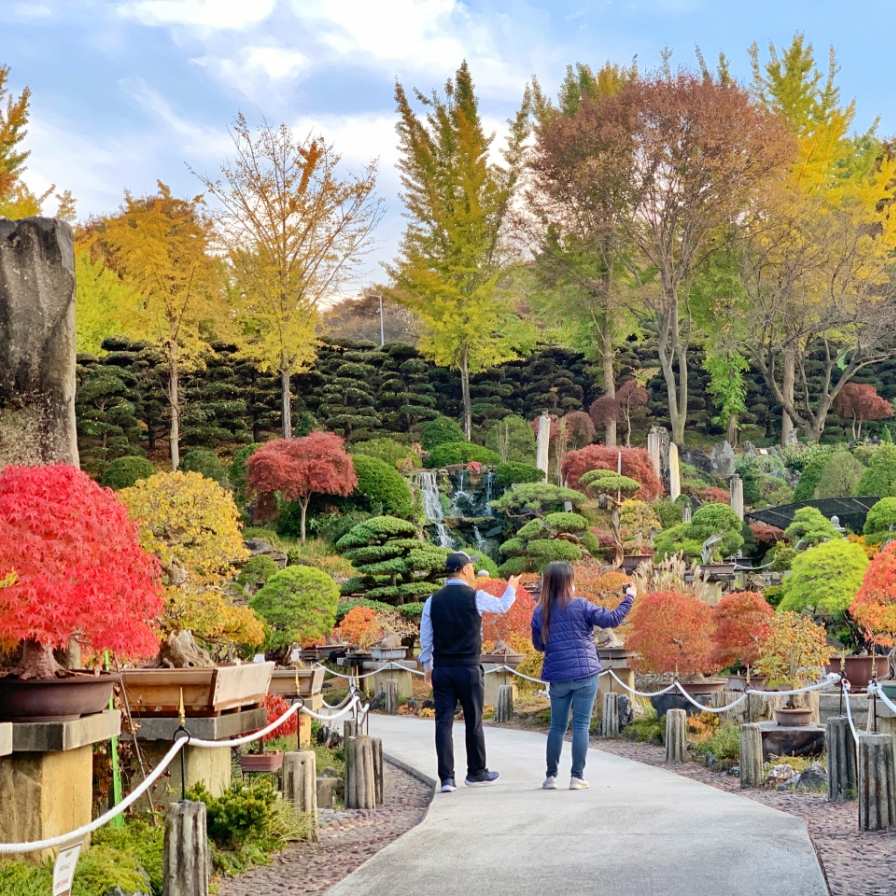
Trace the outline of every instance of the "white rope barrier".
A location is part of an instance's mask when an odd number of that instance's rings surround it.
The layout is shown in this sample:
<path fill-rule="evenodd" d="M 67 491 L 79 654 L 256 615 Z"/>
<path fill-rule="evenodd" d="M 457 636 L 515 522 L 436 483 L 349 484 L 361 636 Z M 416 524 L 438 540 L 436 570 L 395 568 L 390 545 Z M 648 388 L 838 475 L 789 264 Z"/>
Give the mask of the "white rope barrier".
<path fill-rule="evenodd" d="M 854 740 L 857 745 L 859 740 L 857 731 L 852 717 L 850 699 L 850 684 L 848 680 L 844 680 L 842 683 L 842 688 L 845 694 L 845 700 L 848 723 Z"/>
<path fill-rule="evenodd" d="M 334 721 L 354 711 L 361 701 L 357 694 L 353 694 L 350 702 L 337 714 L 330 716 L 320 716 L 297 702 L 280 717 L 261 730 L 237 739 L 222 741 L 213 741 L 193 738 L 188 734 L 178 737 L 158 765 L 141 784 L 118 804 L 90 823 L 68 833 L 38 841 L 30 841 L 19 843 L 0 843 L 0 855 L 25 853 L 53 848 L 81 840 L 121 814 L 137 801 L 161 776 L 183 748 L 187 745 L 209 748 L 233 748 L 255 741 L 276 730 L 294 714 L 300 712 L 322 721 Z M 367 712 L 364 706 L 360 711 L 362 715 Z"/>

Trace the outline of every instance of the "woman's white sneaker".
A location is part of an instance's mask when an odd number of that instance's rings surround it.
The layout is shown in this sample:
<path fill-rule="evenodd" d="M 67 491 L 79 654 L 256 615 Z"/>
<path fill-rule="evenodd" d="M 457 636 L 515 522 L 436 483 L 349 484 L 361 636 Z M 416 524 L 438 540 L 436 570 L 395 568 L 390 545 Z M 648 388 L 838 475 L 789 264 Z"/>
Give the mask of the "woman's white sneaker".
<path fill-rule="evenodd" d="M 588 789 L 590 785 L 584 779 L 575 777 L 571 777 L 570 781 L 569 790 L 581 790 Z"/>
<path fill-rule="evenodd" d="M 557 781 L 556 777 L 547 777 L 542 785 L 542 789 L 547 790 L 554 790 L 558 789 Z"/>

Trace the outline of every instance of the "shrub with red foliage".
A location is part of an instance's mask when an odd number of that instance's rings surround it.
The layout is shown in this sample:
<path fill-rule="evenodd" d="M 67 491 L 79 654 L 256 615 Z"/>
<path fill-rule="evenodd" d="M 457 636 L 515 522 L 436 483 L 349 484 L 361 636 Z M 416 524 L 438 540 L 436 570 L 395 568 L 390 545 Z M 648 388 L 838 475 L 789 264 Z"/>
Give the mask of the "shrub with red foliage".
<path fill-rule="evenodd" d="M 159 651 L 155 623 L 164 608 L 159 562 L 140 547 L 137 524 L 129 520 L 127 508 L 114 491 L 101 487 L 77 468 L 62 464 L 44 467 L 8 467 L 0 472 L 0 573 L 14 572 L 14 582 L 0 589 L 0 644 L 8 648 L 23 643 L 24 651 L 20 673 L 23 678 L 51 678 L 60 670 L 51 651 L 66 647 L 73 636 L 89 651 L 113 650 L 121 660 L 152 657 Z"/>
<path fill-rule="evenodd" d="M 591 443 L 595 430 L 591 417 L 585 411 L 572 411 L 561 417 L 555 414 L 550 414 L 550 449 L 555 452 L 559 446 L 564 451 L 569 448 L 576 449 L 583 447 Z M 529 422 L 537 438 L 540 424 L 540 416 Z M 565 433 L 563 443 L 561 446 L 561 422 L 565 423 Z"/>
<path fill-rule="evenodd" d="M 298 502 L 301 509 L 301 541 L 305 543 L 307 506 L 313 493 L 347 496 L 357 486 L 357 476 L 350 457 L 345 450 L 342 438 L 332 433 L 315 431 L 304 437 L 292 439 L 277 439 L 266 443 L 247 460 L 248 493 L 270 500 L 271 495 L 278 493 L 283 500 Z"/>
<path fill-rule="evenodd" d="M 860 438 L 863 421 L 874 421 L 888 418 L 893 416 L 894 410 L 893 405 L 878 394 L 876 388 L 869 384 L 861 384 L 852 382 L 846 384 L 834 400 L 833 407 L 836 414 L 842 418 L 851 419 L 853 438 Z"/>
<path fill-rule="evenodd" d="M 892 542 L 882 551 L 874 556 L 866 569 L 861 587 L 849 609 L 849 613 L 862 627 L 868 640 L 885 647 L 896 647 L 896 542 Z"/>
<path fill-rule="evenodd" d="M 289 710 L 289 705 L 283 696 L 278 694 L 268 694 L 265 699 L 264 704 L 267 714 L 267 723 L 269 726 Z M 279 737 L 285 737 L 296 734 L 298 730 L 298 713 L 294 713 L 291 717 L 271 732 L 262 738 L 265 743 Z"/>
<path fill-rule="evenodd" d="M 606 395 L 593 402 L 588 411 L 595 427 L 603 427 L 614 421 L 624 421 L 626 425 L 626 446 L 630 445 L 631 426 L 634 419 L 644 414 L 643 408 L 647 405 L 649 398 L 647 391 L 634 380 L 628 380 L 617 389 L 614 397 Z"/>
<path fill-rule="evenodd" d="M 699 494 L 700 499 L 706 503 L 713 503 L 730 505 L 730 491 L 717 487 L 710 486 L 701 490 Z"/>
<path fill-rule="evenodd" d="M 760 593 L 752 592 L 739 592 L 728 595 L 721 600 L 713 611 L 714 623 L 714 664 L 719 668 L 730 666 L 738 662 L 744 667 L 753 666 L 759 656 L 759 645 L 768 636 L 769 622 L 774 615 L 774 610 Z"/>
<path fill-rule="evenodd" d="M 529 640 L 531 619 L 536 605 L 532 595 L 521 586 L 517 591 L 516 601 L 506 614 L 483 614 L 483 641 L 504 641 L 508 646 L 513 634 Z M 507 586 L 507 580 L 495 578 L 476 583 L 476 587 L 496 597 L 502 596 Z"/>
<path fill-rule="evenodd" d="M 769 546 L 776 543 L 784 538 L 784 533 L 782 529 L 774 526 L 762 523 L 750 523 L 749 528 L 758 543 L 765 546 Z"/>
<path fill-rule="evenodd" d="M 622 456 L 622 474 L 636 481 L 642 486 L 636 497 L 644 501 L 651 501 L 663 495 L 663 486 L 655 472 L 648 451 L 640 448 L 618 448 L 592 444 L 582 449 L 569 452 L 563 456 L 561 468 L 564 477 L 568 477 L 570 488 L 578 488 L 578 481 L 584 473 L 596 469 L 605 469 L 616 472 L 619 452 Z"/>
<path fill-rule="evenodd" d="M 671 591 L 658 591 L 636 600 L 631 620 L 632 630 L 625 643 L 627 648 L 639 654 L 632 661 L 632 667 L 639 672 L 664 674 L 676 672 L 680 675 L 711 674 L 719 669 L 713 658 L 713 617 L 711 608 L 692 595 Z"/>

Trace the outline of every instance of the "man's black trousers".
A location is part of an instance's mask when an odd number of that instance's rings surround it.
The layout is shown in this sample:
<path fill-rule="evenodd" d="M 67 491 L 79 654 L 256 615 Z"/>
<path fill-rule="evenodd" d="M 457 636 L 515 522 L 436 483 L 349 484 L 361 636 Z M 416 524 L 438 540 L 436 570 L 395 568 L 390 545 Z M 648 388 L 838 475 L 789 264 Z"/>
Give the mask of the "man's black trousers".
<path fill-rule="evenodd" d="M 475 777 L 486 769 L 486 757 L 482 718 L 484 699 L 484 679 L 482 666 L 434 667 L 432 678 L 436 728 L 435 736 L 438 761 L 438 772 L 440 781 L 455 777 L 453 738 L 452 729 L 458 701 L 463 711 L 466 729 L 466 749 L 468 774 Z"/>

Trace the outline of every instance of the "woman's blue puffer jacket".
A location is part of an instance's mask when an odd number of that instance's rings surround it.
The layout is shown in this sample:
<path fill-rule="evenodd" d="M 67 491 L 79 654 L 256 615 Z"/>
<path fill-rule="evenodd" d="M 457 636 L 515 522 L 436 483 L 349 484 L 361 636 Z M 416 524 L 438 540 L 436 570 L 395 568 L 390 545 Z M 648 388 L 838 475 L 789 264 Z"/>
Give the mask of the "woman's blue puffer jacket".
<path fill-rule="evenodd" d="M 582 598 L 574 598 L 564 610 L 554 605 L 551 614 L 548 643 L 543 642 L 541 630 L 542 606 L 535 607 L 531 623 L 532 644 L 537 650 L 545 653 L 541 679 L 550 682 L 573 681 L 599 674 L 602 670 L 594 641 L 594 627 L 611 628 L 618 626 L 628 614 L 633 602 L 633 595 L 627 594 L 618 607 L 611 611 L 593 604 Z"/>

